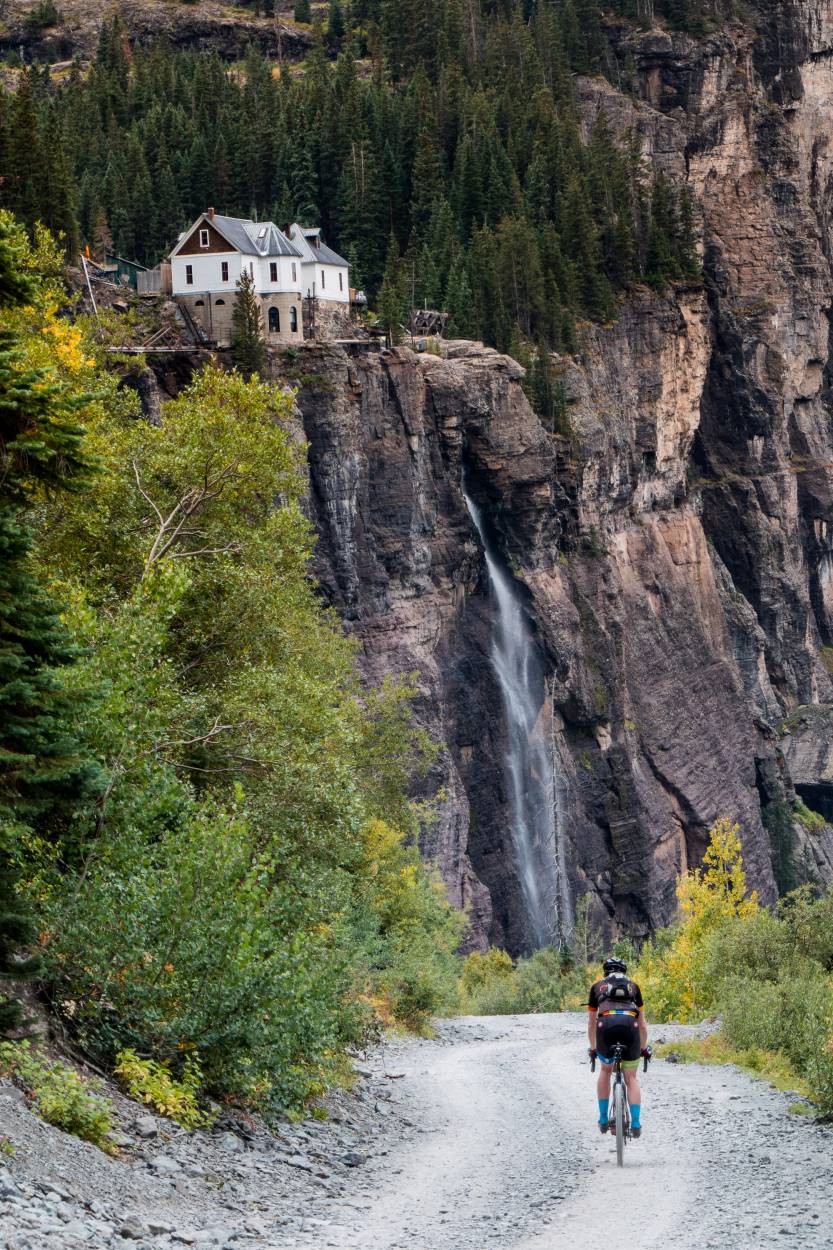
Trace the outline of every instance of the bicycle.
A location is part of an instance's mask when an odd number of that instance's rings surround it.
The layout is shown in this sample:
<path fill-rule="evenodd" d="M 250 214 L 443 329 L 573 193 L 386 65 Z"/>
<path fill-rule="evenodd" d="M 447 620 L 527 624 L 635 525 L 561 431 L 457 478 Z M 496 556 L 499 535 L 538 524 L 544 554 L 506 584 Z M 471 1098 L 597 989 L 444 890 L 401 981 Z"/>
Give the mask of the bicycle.
<path fill-rule="evenodd" d="M 627 1091 L 621 1064 L 624 1048 L 619 1042 L 613 1046 L 613 1081 L 611 1090 L 609 1120 L 615 1131 L 617 1166 L 622 1167 L 624 1163 L 624 1147 L 626 1142 L 630 1140 L 632 1135 L 630 1109 L 627 1097 Z M 650 1054 L 643 1054 L 643 1072 L 647 1072 Z M 591 1072 L 595 1072 L 596 1054 L 591 1052 Z"/>

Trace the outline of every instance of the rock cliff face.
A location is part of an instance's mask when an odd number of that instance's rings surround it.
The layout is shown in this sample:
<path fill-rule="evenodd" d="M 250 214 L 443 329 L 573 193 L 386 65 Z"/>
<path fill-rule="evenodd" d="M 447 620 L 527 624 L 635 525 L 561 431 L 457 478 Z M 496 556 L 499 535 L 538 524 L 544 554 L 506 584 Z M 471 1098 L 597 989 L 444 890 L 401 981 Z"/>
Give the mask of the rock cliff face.
<path fill-rule="evenodd" d="M 249 47 L 258 48 L 265 54 L 295 61 L 302 59 L 312 46 L 309 31 L 281 17 L 277 24 L 272 17 L 262 17 L 232 1 L 225 4 L 217 0 L 200 0 L 199 4 L 173 4 L 166 0 L 61 0 L 54 26 L 37 19 L 38 0 L 0 0 L 0 56 L 18 55 L 24 62 L 54 62 L 78 58 L 88 60 L 94 58 L 101 28 L 118 16 L 130 41 L 148 45 L 163 37 L 174 47 L 217 53 L 224 58 L 235 59 Z"/>
<path fill-rule="evenodd" d="M 732 26 L 705 42 L 654 32 L 620 37 L 638 69 L 630 95 L 595 80 L 579 84 L 588 128 L 600 108 L 619 132 L 635 128 L 652 163 L 690 181 L 703 217 L 704 285 L 631 299 L 611 326 L 588 328 L 577 357 L 561 360 L 572 433 L 568 439 L 546 432 L 526 401 L 515 362 L 472 344 L 450 344 L 447 359 L 398 351 L 349 359 L 338 348 L 312 347 L 304 367 L 314 377 L 298 397 L 310 450 L 312 512 L 320 534 L 319 570 L 326 593 L 361 642 L 367 675 L 416 672 L 419 716 L 444 747 L 423 792 L 435 799 L 437 819 L 424 830 L 423 850 L 439 863 L 453 900 L 470 911 L 472 944 L 494 940 L 521 951 L 528 938 L 512 848 L 510 809 L 502 762 L 507 748 L 505 718 L 488 652 L 492 611 L 480 542 L 461 496 L 461 473 L 524 597 L 545 665 L 557 770 L 566 794 L 572 896 L 592 891 L 594 915 L 609 930 L 644 934 L 673 916 L 675 874 L 700 860 L 710 823 L 723 814 L 741 822 L 748 873 L 765 899 L 802 879 L 833 876 L 833 829 L 795 799 L 833 818 L 830 707 L 833 691 L 826 661 L 833 652 L 833 404 L 831 393 L 833 135 L 833 1 L 776 7 L 757 30 Z"/>

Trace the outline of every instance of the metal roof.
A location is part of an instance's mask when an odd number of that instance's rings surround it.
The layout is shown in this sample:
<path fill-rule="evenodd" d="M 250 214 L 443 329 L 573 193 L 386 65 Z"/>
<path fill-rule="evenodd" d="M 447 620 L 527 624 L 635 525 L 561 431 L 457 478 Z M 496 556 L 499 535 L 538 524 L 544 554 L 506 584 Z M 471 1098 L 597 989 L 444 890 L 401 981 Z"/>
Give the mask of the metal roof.
<path fill-rule="evenodd" d="M 319 263 L 344 267 L 348 267 L 348 262 L 325 244 L 323 244 L 317 247 L 310 245 L 310 249 Z"/>
<path fill-rule="evenodd" d="M 255 222 L 249 219 L 242 219 L 214 214 L 213 218 L 207 218 L 236 249 L 245 254 L 256 256 L 288 256 L 300 258 L 302 254 L 273 222 Z"/>
<path fill-rule="evenodd" d="M 294 222 L 289 231 L 291 241 L 300 247 L 302 255 L 308 259 L 312 258 L 318 263 L 348 268 L 348 262 L 325 244 L 314 245 L 310 240 L 314 238 L 320 238 L 320 227 L 303 227 Z"/>

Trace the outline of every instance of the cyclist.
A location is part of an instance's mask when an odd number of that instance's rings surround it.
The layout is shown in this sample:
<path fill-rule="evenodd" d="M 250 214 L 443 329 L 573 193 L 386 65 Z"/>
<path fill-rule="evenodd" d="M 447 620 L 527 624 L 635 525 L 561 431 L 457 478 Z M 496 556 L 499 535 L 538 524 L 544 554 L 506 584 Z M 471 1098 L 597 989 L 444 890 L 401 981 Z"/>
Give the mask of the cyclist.
<path fill-rule="evenodd" d="M 599 1057 L 601 1064 L 597 1087 L 600 1132 L 606 1133 L 611 1126 L 608 1117 L 609 1099 L 614 1047 L 618 1042 L 625 1049 L 621 1065 L 626 1084 L 631 1113 L 632 1137 L 641 1137 L 641 1095 L 637 1072 L 640 1056 L 649 1058 L 648 1033 L 642 996 L 639 986 L 627 977 L 627 966 L 621 959 L 612 957 L 605 960 L 603 966 L 604 977 L 590 988 L 588 1003 L 588 1034 L 591 1058 Z"/>

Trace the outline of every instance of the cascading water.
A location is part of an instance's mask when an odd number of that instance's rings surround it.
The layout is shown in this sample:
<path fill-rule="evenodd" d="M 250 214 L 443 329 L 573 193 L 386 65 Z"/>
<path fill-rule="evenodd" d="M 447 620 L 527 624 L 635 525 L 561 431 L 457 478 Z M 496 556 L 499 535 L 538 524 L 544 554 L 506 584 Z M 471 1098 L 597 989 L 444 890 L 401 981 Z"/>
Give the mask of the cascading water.
<path fill-rule="evenodd" d="M 464 477 L 462 494 L 483 545 L 490 586 L 496 608 L 492 625 L 491 660 L 501 691 L 507 719 L 508 743 L 505 766 L 512 811 L 514 852 L 527 913 L 530 944 L 536 947 L 562 943 L 571 932 L 571 902 L 566 867 L 566 788 L 555 743 L 552 704 L 547 695 L 540 653 L 514 583 L 500 562 L 483 524 L 481 513 L 467 492 Z"/>

